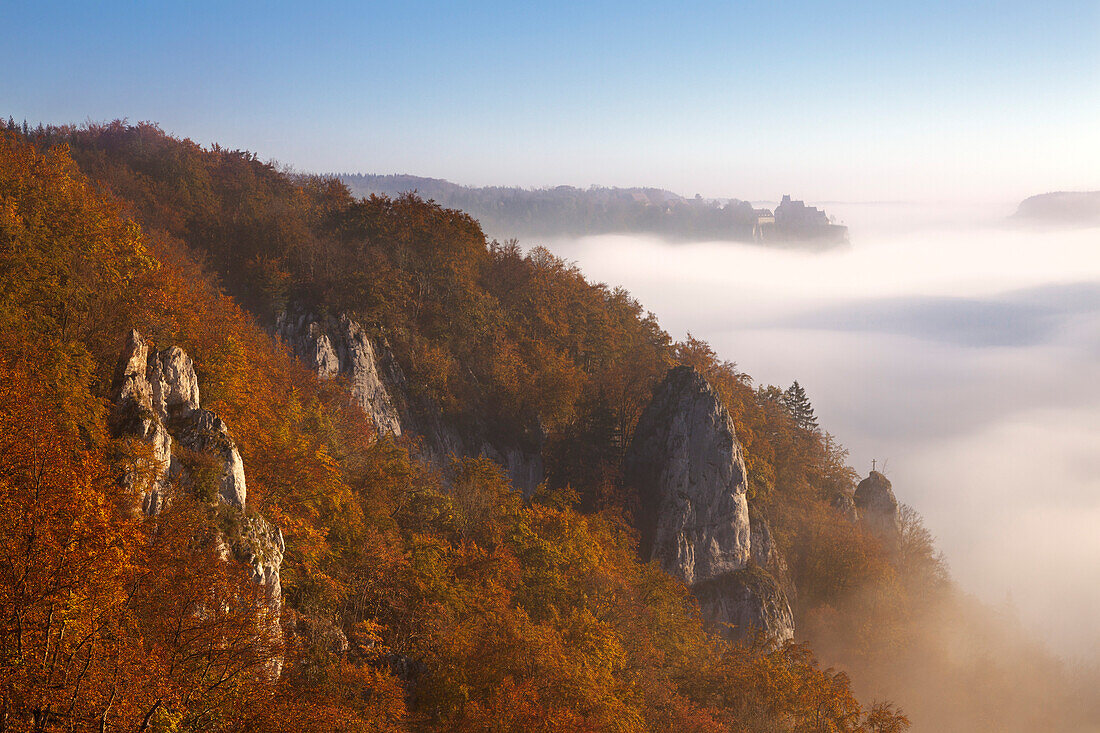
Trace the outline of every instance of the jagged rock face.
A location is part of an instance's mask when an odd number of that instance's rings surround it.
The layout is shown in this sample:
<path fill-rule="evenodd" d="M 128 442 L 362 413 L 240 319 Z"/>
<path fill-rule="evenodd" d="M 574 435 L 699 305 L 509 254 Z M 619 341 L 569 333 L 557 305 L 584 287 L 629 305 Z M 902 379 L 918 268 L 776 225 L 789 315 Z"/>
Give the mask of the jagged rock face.
<path fill-rule="evenodd" d="M 389 393 L 380 376 L 374 346 L 359 324 L 345 316 L 337 319 L 330 316 L 322 318 L 309 314 L 283 314 L 277 318 L 276 331 L 279 337 L 290 346 L 295 355 L 323 379 L 343 375 L 349 378 L 352 395 L 374 424 L 379 435 L 391 434 L 397 436 L 402 435 L 402 426 L 399 414 Z"/>
<path fill-rule="evenodd" d="M 184 415 L 170 420 L 170 432 L 180 446 L 196 453 L 216 456 L 220 470 L 215 480 L 218 498 L 226 504 L 242 510 L 245 506 L 247 494 L 243 462 L 235 443 L 223 421 L 212 410 L 196 409 Z"/>
<path fill-rule="evenodd" d="M 769 524 L 763 513 L 750 501 L 749 508 L 751 547 L 751 555 L 752 563 L 769 574 L 778 584 L 785 596 L 784 602 L 788 603 L 796 598 L 796 589 L 790 577 L 789 568 L 772 532 Z"/>
<path fill-rule="evenodd" d="M 159 414 L 163 416 L 187 415 L 199 408 L 199 387 L 193 364 L 189 356 L 177 345 L 158 353 L 156 368 L 150 376 L 152 381 L 154 404 Z"/>
<path fill-rule="evenodd" d="M 852 494 L 842 492 L 837 494 L 832 501 L 832 506 L 851 522 L 855 522 L 859 521 L 860 515 Z"/>
<path fill-rule="evenodd" d="M 307 362 L 318 374 L 322 378 L 331 378 L 337 376 L 340 371 L 340 360 L 335 348 L 327 335 L 320 331 L 319 323 L 310 324 L 310 334 L 314 339 L 312 353 L 305 354 Z"/>
<path fill-rule="evenodd" d="M 343 338 L 338 347 L 339 360 L 342 369 L 347 368 L 352 376 L 352 394 L 359 402 L 372 418 L 380 434 L 390 433 L 396 436 L 401 434 L 402 429 L 398 412 L 378 372 L 375 352 L 370 340 L 357 323 L 344 316 L 339 321 Z"/>
<path fill-rule="evenodd" d="M 419 438 L 419 454 L 422 459 L 437 466 L 446 466 L 451 457 L 488 457 L 504 468 L 514 486 L 529 495 L 544 479 L 544 467 L 541 450 L 543 435 L 537 425 L 530 429 L 533 439 L 514 443 L 488 439 L 485 427 L 459 429 L 445 418 L 437 404 L 425 398 L 412 396 L 403 372 L 384 338 L 372 340 L 358 323 L 346 316 L 321 318 L 310 313 L 292 312 L 280 314 L 276 321 L 276 333 L 291 349 L 295 355 L 321 378 L 330 378 L 341 375 L 349 377 L 352 394 L 374 424 L 379 434 L 410 435 Z"/>
<path fill-rule="evenodd" d="M 133 329 L 128 335 L 114 378 L 114 427 L 116 434 L 133 436 L 148 442 L 153 448 L 153 462 L 151 478 L 138 487 L 143 496 L 143 510 L 150 515 L 157 513 L 166 501 L 169 482 L 184 473 L 184 468 L 172 454 L 173 440 L 188 450 L 213 456 L 217 464 L 217 494 L 223 502 L 239 509 L 244 507 L 247 493 L 242 459 L 226 426 L 212 411 L 200 409 L 198 381 L 192 361 L 181 348 L 173 347 L 157 352 Z M 138 472 L 131 472 L 126 479 L 132 488 L 136 488 Z"/>
<path fill-rule="evenodd" d="M 744 568 L 750 556 L 750 525 L 746 495 L 747 481 L 744 461 L 731 418 L 713 388 L 691 367 L 677 367 L 669 372 L 640 419 L 624 463 L 625 481 L 638 490 L 641 504 L 641 549 L 643 556 L 658 561 L 665 570 L 688 585 Z"/>
<path fill-rule="evenodd" d="M 781 644 L 793 638 L 793 617 L 785 591 L 772 575 L 786 579 L 786 567 L 764 516 L 746 501 L 747 475 L 740 445 L 736 439 L 733 422 L 713 388 L 691 367 L 677 367 L 669 372 L 640 419 L 623 466 L 627 484 L 638 489 L 641 506 L 641 552 L 644 558 L 657 560 L 665 570 L 688 585 L 699 602 L 703 618 L 715 628 L 733 639 L 746 639 L 760 632 L 769 644 Z"/>
<path fill-rule="evenodd" d="M 865 526 L 877 535 L 888 538 L 897 536 L 900 530 L 900 514 L 897 500 L 894 495 L 890 481 L 881 472 L 871 471 L 868 477 L 859 483 L 854 495 L 854 502 Z"/>
<path fill-rule="evenodd" d="M 243 461 L 228 428 L 214 412 L 200 407 L 198 380 L 190 357 L 177 346 L 158 352 L 135 330 L 130 330 L 116 369 L 112 389 L 115 407 L 111 424 L 116 436 L 133 436 L 152 445 L 152 466 L 136 466 L 128 469 L 123 483 L 142 494 L 142 510 L 150 516 L 164 509 L 173 483 L 201 491 L 185 462 L 173 454 L 173 448 L 205 459 L 212 467 L 218 507 L 224 527 L 217 540 L 224 560 L 232 556 L 249 567 L 254 581 L 266 590 L 262 625 L 276 642 L 283 638 L 279 621 L 282 604 L 280 573 L 285 547 L 282 531 L 259 515 L 245 510 L 247 494 Z M 275 660 L 269 672 L 275 678 L 281 671 L 281 660 Z"/>
<path fill-rule="evenodd" d="M 129 489 L 141 495 L 143 512 L 150 515 L 158 512 L 166 499 L 171 465 L 171 437 L 165 427 L 163 389 L 160 377 L 159 356 L 151 351 L 150 346 L 134 329 L 128 335 L 114 375 L 112 389 L 115 407 L 112 417 L 112 427 L 116 434 L 133 436 L 149 444 L 152 450 L 151 465 L 143 459 L 126 474 L 125 481 Z"/>
<path fill-rule="evenodd" d="M 239 518 L 238 536 L 231 538 L 231 545 L 237 558 L 251 569 L 253 581 L 265 588 L 269 604 L 277 610 L 281 609 L 281 588 L 280 571 L 285 549 L 285 543 L 281 530 L 259 515 L 250 513 L 240 513 Z"/>
<path fill-rule="evenodd" d="M 742 570 L 729 572 L 693 585 L 691 590 L 699 602 L 701 612 L 705 620 L 731 638 L 738 639 L 752 638 L 757 633 L 763 634 L 767 642 L 773 645 L 782 644 L 793 639 L 794 635 L 793 615 L 785 594 L 778 583 L 766 572 L 754 566 Z"/>
<path fill-rule="evenodd" d="M 760 567 L 767 568 L 776 563 L 779 554 L 774 542 L 769 526 L 761 513 L 750 502 L 749 507 L 750 533 L 750 555 L 753 562 Z"/>
<path fill-rule="evenodd" d="M 482 450 L 482 454 L 491 458 L 504 467 L 512 485 L 518 488 L 526 495 L 530 495 L 544 479 L 545 471 L 541 450 L 529 451 L 513 446 L 507 446 L 497 449 L 487 444 Z M 490 451 L 496 451 L 496 457 Z"/>

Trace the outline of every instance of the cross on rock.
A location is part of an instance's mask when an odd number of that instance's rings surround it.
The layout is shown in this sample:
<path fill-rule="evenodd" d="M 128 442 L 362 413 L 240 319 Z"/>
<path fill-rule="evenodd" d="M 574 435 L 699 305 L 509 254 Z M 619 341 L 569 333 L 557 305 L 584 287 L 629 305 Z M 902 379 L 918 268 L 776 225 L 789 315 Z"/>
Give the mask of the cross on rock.
<path fill-rule="evenodd" d="M 877 463 L 876 459 L 873 459 L 872 462 L 872 471 L 875 471 L 876 469 Z"/>

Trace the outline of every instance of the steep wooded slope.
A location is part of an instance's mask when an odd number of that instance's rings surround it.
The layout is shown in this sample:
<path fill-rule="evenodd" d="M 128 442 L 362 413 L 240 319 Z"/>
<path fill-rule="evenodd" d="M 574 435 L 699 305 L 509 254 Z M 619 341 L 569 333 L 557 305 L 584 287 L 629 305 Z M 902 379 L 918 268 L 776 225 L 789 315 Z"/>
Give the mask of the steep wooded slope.
<path fill-rule="evenodd" d="M 0 715 L 6 728 L 48 730 L 658 730 L 807 729 L 827 719 L 845 731 L 870 726 L 842 674 L 820 670 L 802 646 L 764 652 L 730 644 L 705 632 L 683 587 L 656 568 L 638 563 L 631 535 L 613 514 L 583 516 L 569 506 L 568 494 L 548 491 L 524 502 L 491 461 L 470 459 L 449 466 L 445 484 L 390 439 L 377 440 L 371 423 L 339 382 L 325 384 L 305 370 L 191 261 L 191 252 L 163 232 L 143 231 L 83 178 L 62 147 L 43 154 L 15 135 L 0 136 L 0 434 L 5 442 L 0 458 Z M 250 568 L 218 551 L 219 504 L 170 484 L 163 510 L 146 516 L 124 468 L 154 450 L 111 430 L 112 375 L 132 328 L 139 330 L 158 354 L 179 346 L 191 357 L 204 406 L 232 427 L 233 442 L 248 470 L 247 501 L 283 530 L 286 550 L 281 569 L 285 644 L 272 643 L 255 610 L 264 600 Z M 284 659 L 279 679 L 270 678 L 273 659 Z"/>
<path fill-rule="evenodd" d="M 868 699 L 899 698 L 929 728 L 1032 730 L 1056 719 L 1064 730 L 1083 729 L 1090 713 L 1076 678 L 1015 631 L 991 622 L 989 611 L 959 599 L 915 514 L 903 508 L 898 534 L 888 541 L 836 507 L 854 503 L 855 476 L 832 437 L 801 418 L 781 389 L 761 388 L 694 338 L 676 345 L 626 292 L 588 283 L 576 269 L 543 251 L 486 242 L 470 218 L 412 198 L 357 201 L 332 181 L 288 177 L 248 153 L 203 148 L 146 126 L 43 130 L 33 141 L 41 151 L 63 142 L 97 187 L 122 198 L 120 206 L 142 223 L 143 233 L 112 213 L 106 218 L 136 239 L 116 257 L 81 258 L 86 239 L 53 265 L 58 253 L 21 246 L 27 233 L 6 234 L 12 264 L 5 277 L 107 264 L 127 275 L 117 282 L 69 276 L 28 290 L 9 283 L 10 344 L 49 344 L 57 388 L 69 413 L 89 416 L 80 430 L 94 438 L 105 430 L 95 411 L 72 405 L 99 404 L 123 335 L 135 326 L 163 347 L 180 344 L 194 359 L 207 403 L 231 425 L 248 470 L 249 497 L 288 537 L 283 572 L 290 661 L 282 679 L 297 711 L 317 704 L 355 724 L 476 729 L 493 720 L 503 729 L 651 729 L 852 729 L 863 725 L 844 679 L 815 669 L 799 646 L 768 652 L 727 644 L 704 634 L 692 600 L 665 574 L 636 562 L 637 487 L 621 480 L 622 457 L 654 388 L 673 364 L 690 365 L 712 387 L 730 416 L 744 457 L 751 522 L 771 549 L 757 559 L 790 598 L 798 635 L 854 673 Z M 432 471 L 409 459 L 405 441 L 374 440 L 374 429 L 340 381 L 320 382 L 271 339 L 278 314 L 296 308 L 339 321 L 347 317 L 388 340 L 416 404 L 430 405 L 461 434 L 542 449 L 548 483 L 527 502 L 512 493 L 494 463 L 473 459 Z M 22 212 L 44 161 L 13 142 L 8 211 Z M 83 213 L 63 219 L 37 214 L 42 242 L 67 241 Z M 52 203 L 58 193 L 42 186 L 36 195 Z M 68 178 L 87 187 L 67 162 Z M 963 648 L 958 638 L 983 640 Z"/>

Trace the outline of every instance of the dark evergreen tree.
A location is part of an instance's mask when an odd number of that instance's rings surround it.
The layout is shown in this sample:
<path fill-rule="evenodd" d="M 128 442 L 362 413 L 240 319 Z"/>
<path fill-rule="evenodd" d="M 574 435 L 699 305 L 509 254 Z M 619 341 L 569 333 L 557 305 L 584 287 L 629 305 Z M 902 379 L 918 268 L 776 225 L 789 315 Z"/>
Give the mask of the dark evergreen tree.
<path fill-rule="evenodd" d="M 798 427 L 809 432 L 816 432 L 818 428 L 818 423 L 811 403 L 804 389 L 796 380 L 783 394 L 781 403 L 791 416 Z"/>

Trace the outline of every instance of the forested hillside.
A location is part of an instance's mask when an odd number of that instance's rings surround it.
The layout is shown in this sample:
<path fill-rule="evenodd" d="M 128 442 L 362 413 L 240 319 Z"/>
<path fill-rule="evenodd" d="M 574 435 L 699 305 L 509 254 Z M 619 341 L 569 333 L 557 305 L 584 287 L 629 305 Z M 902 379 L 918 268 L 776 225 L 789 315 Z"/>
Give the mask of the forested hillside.
<path fill-rule="evenodd" d="M 847 227 L 835 224 L 820 210 L 805 208 L 801 200 L 792 204 L 789 197 L 774 210 L 755 208 L 750 202 L 736 199 L 685 198 L 670 191 L 651 187 L 617 188 L 594 186 L 584 189 L 564 185 L 534 189 L 498 186 L 477 187 L 460 185 L 441 179 L 407 175 L 345 174 L 337 176 L 355 196 L 378 196 L 398 197 L 410 192 L 425 200 L 468 213 L 478 221 L 488 235 L 503 239 L 518 237 L 526 239 L 563 238 L 630 233 L 657 236 L 672 242 L 722 241 L 727 242 L 754 242 L 776 246 L 799 246 L 823 249 L 847 243 Z"/>
<path fill-rule="evenodd" d="M 478 220 L 488 233 L 500 237 L 571 237 L 628 232 L 652 234 L 679 241 L 721 240 L 726 241 L 752 241 L 758 214 L 748 201 L 721 201 L 684 198 L 670 191 L 653 188 L 611 188 L 594 186 L 587 189 L 564 186 L 536 189 L 497 186 L 483 187 L 462 186 L 446 180 L 405 175 L 342 174 L 338 178 L 357 196 L 383 195 L 394 197 L 410 191 L 423 199 L 466 212 Z"/>
<path fill-rule="evenodd" d="M 897 702 L 921 729 L 1086 730 L 1097 714 L 1084 680 L 955 590 L 917 513 L 904 509 L 896 536 L 885 538 L 846 516 L 837 498 L 852 495 L 856 478 L 835 438 L 818 426 L 802 389 L 760 386 L 695 338 L 676 343 L 628 292 L 595 283 L 547 251 L 488 241 L 470 216 L 412 197 L 355 199 L 340 181 L 286 175 L 248 152 L 203 148 L 148 125 L 111 125 L 8 131 L 0 143 L 0 653 L 0 730 L 409 730 L 898 731 L 909 725 Z M 747 470 L 750 507 L 767 518 L 782 558 L 799 644 L 737 643 L 707 629 L 684 586 L 638 556 L 639 493 L 623 479 L 623 457 L 653 390 L 674 365 L 689 365 L 712 385 L 733 420 Z M 211 537 L 219 507 L 179 489 L 166 510 L 145 517 L 119 477 L 135 447 L 111 427 L 112 376 L 127 334 L 134 327 L 161 349 L 179 345 L 193 359 L 203 400 L 229 426 L 248 473 L 248 505 L 283 531 L 281 644 L 269 644 L 249 601 L 258 591 Z M 528 497 L 513 489 L 496 463 L 470 455 L 441 466 L 420 462 L 415 438 L 379 436 L 339 380 L 319 381 L 272 335 L 278 315 L 294 308 L 355 318 L 390 345 L 414 398 L 435 406 L 452 425 L 540 449 L 547 480 Z"/>

